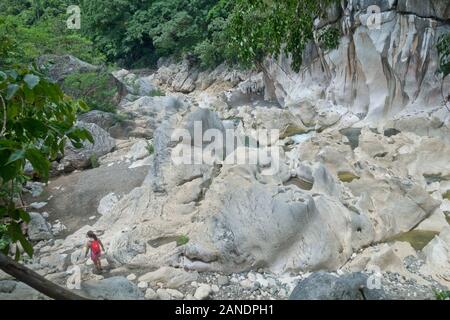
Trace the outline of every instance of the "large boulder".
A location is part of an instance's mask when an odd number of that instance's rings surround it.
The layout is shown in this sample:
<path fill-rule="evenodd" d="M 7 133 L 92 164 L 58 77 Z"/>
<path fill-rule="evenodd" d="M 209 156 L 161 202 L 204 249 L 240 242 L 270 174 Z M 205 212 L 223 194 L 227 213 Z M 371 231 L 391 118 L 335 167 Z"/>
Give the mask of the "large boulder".
<path fill-rule="evenodd" d="M 78 120 L 85 123 L 90 123 L 95 124 L 100 127 L 106 131 L 108 131 L 117 121 L 116 116 L 112 113 L 102 111 L 98 110 L 93 110 L 86 113 L 82 114 L 78 116 Z"/>
<path fill-rule="evenodd" d="M 447 226 L 444 230 L 429 243 L 423 250 L 426 257 L 426 264 L 423 268 L 423 272 L 432 276 L 435 280 L 448 287 L 450 287 L 450 226 Z"/>
<path fill-rule="evenodd" d="M 43 55 L 37 59 L 37 63 L 41 68 L 46 69 L 49 76 L 55 81 L 60 82 L 64 80 L 68 75 L 76 73 L 92 72 L 100 70 L 100 67 L 92 65 L 77 58 L 71 55 L 62 55 L 62 56 L 50 54 L 48 55 Z"/>
<path fill-rule="evenodd" d="M 175 289 L 180 287 L 187 283 L 190 283 L 198 279 L 198 272 L 188 272 L 181 269 L 174 268 L 168 267 L 163 267 L 155 271 L 147 273 L 139 277 L 139 281 L 149 282 L 152 286 L 156 286 L 159 283 L 163 283 L 165 287 Z"/>
<path fill-rule="evenodd" d="M 168 119 L 173 115 L 181 112 L 186 109 L 186 103 L 180 98 L 172 96 L 142 96 L 133 101 L 121 103 L 120 112 L 125 115 L 126 119 L 115 124 L 109 131 L 115 136 L 123 135 L 122 136 L 142 138 L 152 138 L 155 130 L 162 122 Z"/>
<path fill-rule="evenodd" d="M 153 83 L 153 76 L 140 76 L 133 73 L 125 69 L 121 69 L 113 72 L 112 74 L 114 78 L 116 78 L 119 83 L 121 83 L 125 90 L 125 94 L 136 96 L 148 96 L 155 92 L 156 88 Z"/>
<path fill-rule="evenodd" d="M 367 216 L 356 214 L 337 201 L 333 191 L 319 188 L 320 183 L 336 184 L 325 168 L 321 166 L 314 168 L 314 175 L 317 186 L 311 193 L 292 185 L 284 186 L 279 184 L 284 182 L 281 175 L 277 180 L 272 177 L 264 179 L 255 167 L 247 166 L 237 166 L 224 170 L 214 180 L 202 202 L 197 219 L 201 221 L 197 226 L 205 231 L 192 234 L 192 240 L 187 244 L 184 253 L 184 265 L 194 270 L 202 266 L 208 268 L 227 271 L 231 270 L 240 271 L 258 267 L 271 269 L 276 272 L 282 272 L 290 270 L 314 270 L 323 269 L 334 270 L 344 263 L 351 255 L 354 249 L 369 244 L 374 236 L 373 228 Z"/>
<path fill-rule="evenodd" d="M 10 280 L 0 281 L 0 300 L 48 300 L 51 299 L 47 297 L 34 289 L 23 283 Z"/>
<path fill-rule="evenodd" d="M 189 164 L 184 163 L 175 165 L 172 160 L 172 151 L 178 146 L 185 145 L 192 149 L 192 153 L 198 152 L 201 153 L 205 144 L 203 142 L 203 135 L 207 130 L 212 129 L 218 130 L 225 138 L 225 130 L 221 121 L 216 113 L 208 109 L 199 108 L 184 115 L 184 117 L 174 116 L 162 123 L 155 133 L 154 140 L 155 158 L 148 177 L 145 181 L 152 185 L 154 191 L 161 192 L 165 190 L 173 188 L 200 177 L 207 181 L 211 176 L 213 167 L 202 162 L 197 164 L 193 162 Z M 197 125 L 200 129 L 199 136 L 195 137 L 194 132 Z M 187 137 L 182 137 L 177 133 L 186 133 Z M 181 142 L 178 138 L 184 138 Z"/>
<path fill-rule="evenodd" d="M 30 221 L 28 224 L 28 235 L 30 239 L 34 241 L 47 240 L 51 239 L 53 236 L 51 232 L 51 227 L 49 224 L 40 213 L 34 212 L 30 212 Z"/>
<path fill-rule="evenodd" d="M 235 87 L 237 85 L 241 82 L 248 79 L 251 72 L 238 71 L 224 64 L 220 65 L 213 70 L 200 71 L 197 65 L 186 59 L 179 63 L 174 63 L 173 61 L 160 59 L 158 63 L 159 70 L 153 75 L 154 83 L 160 86 L 176 92 L 189 93 L 195 90 L 201 90 L 214 89 L 214 87 L 229 88 Z"/>
<path fill-rule="evenodd" d="M 65 172 L 70 172 L 79 169 L 84 169 L 92 166 L 92 161 L 96 160 L 100 157 L 112 151 L 116 144 L 114 139 L 107 132 L 97 125 L 93 123 L 86 123 L 79 120 L 77 127 L 85 129 L 89 131 L 94 139 L 94 143 L 90 143 L 89 141 L 84 142 L 83 147 L 79 149 L 69 143 L 66 145 L 64 158 L 60 162 L 63 166 Z"/>
<path fill-rule="evenodd" d="M 94 280 L 86 281 L 81 283 L 81 290 L 80 294 L 86 296 L 90 298 L 104 300 L 142 300 L 144 295 L 140 289 L 134 284 L 128 280 L 124 277 L 113 277 L 102 280 Z"/>
<path fill-rule="evenodd" d="M 342 276 L 338 276 L 333 274 L 323 272 L 319 272 L 311 275 L 304 280 L 300 281 L 291 294 L 289 299 L 292 300 L 382 300 L 388 298 L 382 289 L 368 289 L 369 277 L 367 274 L 357 273 L 346 274 Z"/>

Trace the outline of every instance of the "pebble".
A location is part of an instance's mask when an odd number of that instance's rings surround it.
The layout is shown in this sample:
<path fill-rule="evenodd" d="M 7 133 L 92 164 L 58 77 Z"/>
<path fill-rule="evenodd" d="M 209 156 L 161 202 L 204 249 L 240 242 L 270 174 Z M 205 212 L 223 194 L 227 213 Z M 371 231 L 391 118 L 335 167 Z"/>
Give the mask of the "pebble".
<path fill-rule="evenodd" d="M 151 288 L 148 288 L 146 291 L 145 295 L 145 299 L 150 300 L 155 300 L 158 296 L 156 292 Z"/>
<path fill-rule="evenodd" d="M 244 288 L 252 288 L 253 286 L 253 282 L 247 279 L 243 280 L 240 283 L 240 285 Z"/>
<path fill-rule="evenodd" d="M 249 281 L 250 280 L 251 282 L 255 282 L 256 281 L 256 277 L 254 273 L 248 273 L 247 277 Z"/>
<path fill-rule="evenodd" d="M 143 281 L 142 281 L 138 283 L 138 288 L 143 289 L 147 289 L 148 287 L 148 283 Z"/>
<path fill-rule="evenodd" d="M 267 280 L 269 288 L 270 287 L 276 287 L 277 285 L 276 280 L 272 278 L 268 278 Z"/>
<path fill-rule="evenodd" d="M 214 293 L 218 293 L 220 290 L 219 286 L 215 285 L 212 285 L 211 288 Z"/>
<path fill-rule="evenodd" d="M 218 275 L 217 281 L 219 286 L 224 286 L 228 285 L 229 281 L 228 277 L 226 276 L 220 275 L 219 277 Z"/>
<path fill-rule="evenodd" d="M 199 300 L 206 300 L 211 295 L 212 291 L 211 287 L 209 285 L 205 284 L 200 284 L 198 288 L 197 288 L 195 292 L 194 297 Z"/>
<path fill-rule="evenodd" d="M 166 291 L 171 297 L 172 298 L 178 300 L 180 300 L 184 298 L 184 294 L 177 290 L 173 289 L 166 289 Z"/>
<path fill-rule="evenodd" d="M 131 274 L 127 276 L 127 278 L 129 281 L 133 281 L 136 280 L 137 276 L 135 274 Z"/>
<path fill-rule="evenodd" d="M 170 300 L 171 298 L 170 294 L 164 289 L 159 289 L 156 291 L 157 297 L 161 300 Z"/>
<path fill-rule="evenodd" d="M 263 275 L 259 274 L 256 275 L 256 280 L 259 285 L 264 288 L 267 288 L 269 285 L 269 281 L 264 278 Z"/>

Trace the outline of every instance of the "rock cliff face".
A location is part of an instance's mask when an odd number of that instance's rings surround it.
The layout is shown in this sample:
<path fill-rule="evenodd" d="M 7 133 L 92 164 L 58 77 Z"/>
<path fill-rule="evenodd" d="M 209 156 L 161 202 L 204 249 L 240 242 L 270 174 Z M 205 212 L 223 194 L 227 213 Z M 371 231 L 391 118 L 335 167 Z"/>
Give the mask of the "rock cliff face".
<path fill-rule="evenodd" d="M 337 49 L 325 53 L 321 55 L 313 43 L 305 53 L 305 67 L 298 73 L 291 71 L 289 58 L 284 56 L 278 60 L 266 59 L 265 68 L 267 88 L 272 88 L 271 94 L 284 106 L 294 107 L 306 101 L 330 101 L 335 105 L 344 107 L 360 118 L 371 122 L 388 119 L 402 112 L 413 110 L 430 110 L 442 104 L 441 86 L 448 92 L 450 85 L 450 80 L 443 81 L 442 77 L 438 72 L 438 54 L 436 50 L 436 42 L 441 35 L 450 31 L 450 2 L 443 0 L 439 1 L 381 0 L 376 1 L 352 0 L 342 7 L 333 11 L 332 23 L 344 32 Z M 379 6 L 379 13 L 371 13 L 374 9 L 373 5 Z"/>

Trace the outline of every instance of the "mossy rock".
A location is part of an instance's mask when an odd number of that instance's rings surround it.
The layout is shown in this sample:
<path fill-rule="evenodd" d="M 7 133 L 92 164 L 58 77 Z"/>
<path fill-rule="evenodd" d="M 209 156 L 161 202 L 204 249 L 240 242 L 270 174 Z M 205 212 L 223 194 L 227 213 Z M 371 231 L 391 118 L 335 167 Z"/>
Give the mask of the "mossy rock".
<path fill-rule="evenodd" d="M 176 242 L 177 246 L 181 246 L 187 244 L 189 241 L 189 237 L 188 237 L 185 235 L 181 235 L 177 237 Z"/>
<path fill-rule="evenodd" d="M 64 80 L 62 86 L 66 93 L 76 99 L 83 99 L 88 105 L 91 110 L 97 110 L 114 113 L 116 111 L 116 107 L 120 99 L 119 86 L 117 82 L 108 71 L 106 69 L 95 72 L 74 73 L 67 76 Z"/>
<path fill-rule="evenodd" d="M 413 230 L 413 231 L 406 232 L 393 237 L 388 240 L 388 242 L 400 241 L 401 242 L 406 242 L 410 243 L 412 247 L 416 250 L 422 250 L 435 236 L 439 234 L 438 232 L 430 231 L 417 230 Z"/>
<path fill-rule="evenodd" d="M 447 192 L 442 195 L 443 199 L 445 199 L 450 200 L 450 190 L 447 191 Z"/>
<path fill-rule="evenodd" d="M 282 139 L 293 136 L 299 134 L 303 134 L 308 132 L 308 130 L 303 127 L 294 125 L 295 124 L 289 124 L 288 126 L 284 128 L 280 135 L 280 139 Z"/>
<path fill-rule="evenodd" d="M 339 180 L 345 183 L 350 183 L 355 180 L 359 180 L 360 178 L 360 177 L 350 172 L 339 172 L 338 175 Z"/>
<path fill-rule="evenodd" d="M 308 191 L 312 190 L 313 186 L 313 182 L 307 181 L 303 179 L 297 178 L 291 178 L 285 183 L 283 184 L 287 186 L 292 185 L 294 185 L 303 190 L 307 190 Z"/>

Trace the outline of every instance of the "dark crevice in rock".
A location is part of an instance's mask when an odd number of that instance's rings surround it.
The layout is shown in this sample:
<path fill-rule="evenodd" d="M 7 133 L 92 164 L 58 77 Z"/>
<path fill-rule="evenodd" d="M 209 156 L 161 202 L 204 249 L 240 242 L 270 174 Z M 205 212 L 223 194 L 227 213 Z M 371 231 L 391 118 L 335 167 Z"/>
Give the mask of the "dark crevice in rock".
<path fill-rule="evenodd" d="M 351 145 L 352 150 L 355 150 L 359 145 L 359 140 L 361 133 L 361 129 L 359 128 L 347 128 L 339 131 L 342 135 L 346 136 L 349 141 L 350 147 Z"/>
<path fill-rule="evenodd" d="M 385 130 L 384 131 L 384 136 L 389 137 L 391 137 L 397 135 L 401 133 L 402 132 L 394 128 L 390 128 Z"/>
<path fill-rule="evenodd" d="M 292 178 L 288 180 L 288 181 L 283 184 L 286 186 L 293 185 L 303 190 L 309 191 L 312 190 L 313 186 L 314 183 L 309 181 L 304 180 L 296 177 L 297 178 Z"/>

